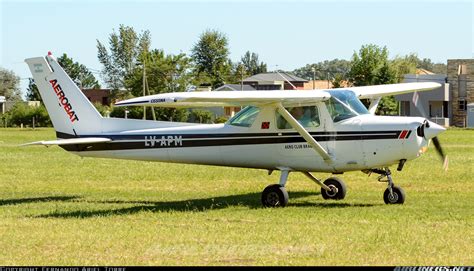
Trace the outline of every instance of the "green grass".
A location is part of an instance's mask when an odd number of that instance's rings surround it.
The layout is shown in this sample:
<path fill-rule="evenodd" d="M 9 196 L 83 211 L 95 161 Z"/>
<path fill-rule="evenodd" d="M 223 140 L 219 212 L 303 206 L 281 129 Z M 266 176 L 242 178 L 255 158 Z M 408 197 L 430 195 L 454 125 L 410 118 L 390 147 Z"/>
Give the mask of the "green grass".
<path fill-rule="evenodd" d="M 375 174 L 369 177 L 360 172 L 347 173 L 341 176 L 349 188 L 346 199 L 336 202 L 323 200 L 316 185 L 298 173 L 291 174 L 287 187 L 290 197 L 288 208 L 266 209 L 261 207 L 260 194 L 266 185 L 278 182 L 278 173 L 268 177 L 265 170 L 257 170 L 88 158 L 81 158 L 68 153 L 57 147 L 17 147 L 21 143 L 54 138 L 54 131 L 49 129 L 26 130 L 0 128 L 0 265 L 449 265 L 474 265 L 474 183 L 474 130 L 448 130 L 439 137 L 450 158 L 450 169 L 445 173 L 432 147 L 422 158 L 408 162 L 402 172 L 393 171 L 396 184 L 404 188 L 407 195 L 405 205 L 384 205 L 382 196 L 387 184 L 377 182 Z M 330 174 L 319 174 L 318 177 L 327 178 Z"/>

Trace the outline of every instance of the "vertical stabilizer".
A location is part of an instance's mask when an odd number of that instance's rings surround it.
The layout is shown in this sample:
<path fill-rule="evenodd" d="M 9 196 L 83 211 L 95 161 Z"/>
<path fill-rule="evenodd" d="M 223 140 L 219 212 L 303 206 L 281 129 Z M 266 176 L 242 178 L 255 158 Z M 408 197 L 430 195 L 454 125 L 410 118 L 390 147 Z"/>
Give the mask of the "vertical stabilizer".
<path fill-rule="evenodd" d="M 29 67 L 44 103 L 51 119 L 54 127 L 57 132 L 77 136 L 77 135 L 96 134 L 101 132 L 101 121 L 102 117 L 96 109 L 82 92 L 62 68 L 54 57 L 50 54 L 45 57 L 30 58 L 25 60 Z"/>

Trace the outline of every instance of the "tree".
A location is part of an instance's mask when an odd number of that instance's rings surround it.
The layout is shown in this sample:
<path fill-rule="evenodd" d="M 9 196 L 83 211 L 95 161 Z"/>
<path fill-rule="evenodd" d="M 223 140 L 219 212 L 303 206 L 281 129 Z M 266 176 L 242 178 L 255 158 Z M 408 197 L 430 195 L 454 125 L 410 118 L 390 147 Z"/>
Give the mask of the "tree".
<path fill-rule="evenodd" d="M 334 59 L 329 61 L 327 60 L 318 63 L 308 64 L 303 67 L 294 70 L 293 73 L 297 76 L 310 80 L 313 80 L 313 75 L 315 80 L 327 80 L 329 72 L 329 77 L 333 77 L 337 74 L 341 75 L 343 80 L 347 80 L 347 75 L 350 69 L 350 61 L 346 60 Z"/>
<path fill-rule="evenodd" d="M 178 92 L 185 91 L 187 87 L 191 84 L 192 75 L 190 71 L 191 67 L 191 60 L 183 53 L 177 55 L 165 54 L 163 50 L 154 49 L 146 57 L 145 63 L 147 80 L 149 85 L 150 94 L 156 94 L 170 92 Z M 143 66 L 140 62 L 140 65 L 135 66 L 130 75 L 125 82 L 125 86 L 129 89 L 134 96 L 143 96 Z"/>
<path fill-rule="evenodd" d="M 250 76 L 261 73 L 267 72 L 267 64 L 263 62 L 260 62 L 258 58 L 258 54 L 248 51 L 247 51 L 243 57 L 242 55 L 241 62 L 242 64 L 245 69 L 246 74 L 250 75 Z"/>
<path fill-rule="evenodd" d="M 213 117 L 213 113 L 211 111 L 200 109 L 193 109 L 190 114 L 189 121 L 196 123 L 211 123 L 212 117 Z"/>
<path fill-rule="evenodd" d="M 394 83 L 398 81 L 397 75 L 397 71 L 393 66 L 388 59 L 388 51 L 386 47 L 380 47 L 376 45 L 371 44 L 367 45 L 363 45 L 358 54 L 354 52 L 351 62 L 349 74 L 349 81 L 355 86 L 364 86 L 386 84 Z M 398 105 L 393 96 L 385 96 L 380 101 L 377 112 L 379 114 L 388 114 L 390 115 L 397 114 L 398 110 Z"/>
<path fill-rule="evenodd" d="M 145 62 L 145 74 L 147 78 L 147 83 L 149 91 L 146 95 L 170 92 L 181 92 L 186 90 L 191 83 L 191 60 L 183 53 L 177 55 L 165 54 L 163 50 L 154 49 L 147 54 L 143 54 L 140 58 L 140 65 L 136 65 L 133 71 L 124 84 L 133 96 L 143 96 L 143 74 L 144 76 L 143 67 Z M 188 116 L 179 111 L 186 111 L 182 109 L 164 108 L 154 108 L 158 120 L 164 120 L 185 121 Z M 142 110 L 142 117 L 143 115 L 143 108 Z"/>
<path fill-rule="evenodd" d="M 447 65 L 443 63 L 434 63 L 428 58 L 418 59 L 417 57 L 417 68 L 421 68 L 432 72 L 436 74 L 447 74 Z"/>
<path fill-rule="evenodd" d="M 137 34 L 133 28 L 128 26 L 120 25 L 118 33 L 114 31 L 110 34 L 109 41 L 109 50 L 97 39 L 98 57 L 99 61 L 103 66 L 102 75 L 108 87 L 112 89 L 112 96 L 117 97 L 120 91 L 126 88 L 125 80 L 133 73 L 139 57 L 142 53 L 143 48 L 148 48 L 151 41 L 150 33 L 148 30 L 141 33 L 142 34 Z M 120 93 L 124 96 L 126 96 L 130 93 Z"/>
<path fill-rule="evenodd" d="M 414 74 L 416 73 L 417 65 L 419 60 L 417 56 L 415 56 L 417 55 L 412 53 L 403 57 L 398 56 L 391 60 L 390 63 L 396 74 L 397 82 L 402 82 L 406 74 Z"/>
<path fill-rule="evenodd" d="M 35 83 L 33 78 L 27 78 L 29 79 L 29 83 L 27 88 L 26 99 L 29 101 L 42 101 L 39 91 Z"/>
<path fill-rule="evenodd" d="M 348 76 L 351 83 L 355 86 L 363 86 L 393 83 L 396 76 L 395 71 L 390 67 L 388 57 L 388 51 L 386 47 L 382 48 L 376 45 L 368 44 L 361 47 L 358 54 L 354 52 L 351 61 L 350 70 Z"/>
<path fill-rule="evenodd" d="M 241 84 L 243 80 L 244 79 L 249 76 L 249 74 L 245 67 L 243 63 L 239 62 L 237 63 L 233 63 L 231 64 L 232 66 L 231 76 L 229 78 L 229 83 L 236 83 Z"/>
<path fill-rule="evenodd" d="M 446 76 L 447 72 L 447 65 L 443 63 L 437 63 L 433 65 L 433 69 L 431 71 L 436 74 L 445 74 Z"/>
<path fill-rule="evenodd" d="M 85 65 L 73 61 L 73 59 L 68 57 L 66 53 L 65 53 L 57 59 L 58 62 L 65 71 L 74 82 L 77 82 L 80 87 L 85 88 L 100 88 L 100 85 L 98 81 Z"/>
<path fill-rule="evenodd" d="M 200 37 L 198 42 L 193 47 L 191 56 L 195 66 L 194 71 L 196 74 L 197 84 L 207 83 L 213 87 L 211 88 L 216 88 L 224 84 L 230 75 L 231 67 L 229 59 L 228 39 L 224 34 L 216 30 L 206 30 Z"/>
<path fill-rule="evenodd" d="M 33 126 L 33 119 L 35 127 L 42 127 L 51 126 L 51 122 L 48 114 L 44 105 L 36 107 L 32 106 L 29 106 L 23 102 L 19 101 L 14 104 L 13 108 L 6 113 L 6 117 L 10 126 L 20 126 L 21 124 L 29 126 Z"/>
<path fill-rule="evenodd" d="M 342 74 L 338 73 L 336 75 L 335 73 L 333 80 L 331 81 L 333 89 L 334 88 L 341 88 L 343 85 L 344 78 Z"/>
<path fill-rule="evenodd" d="M 12 101 L 17 101 L 21 100 L 21 92 L 19 88 L 19 83 L 20 79 L 14 72 L 0 67 L 0 96 L 4 96 L 7 100 Z"/>

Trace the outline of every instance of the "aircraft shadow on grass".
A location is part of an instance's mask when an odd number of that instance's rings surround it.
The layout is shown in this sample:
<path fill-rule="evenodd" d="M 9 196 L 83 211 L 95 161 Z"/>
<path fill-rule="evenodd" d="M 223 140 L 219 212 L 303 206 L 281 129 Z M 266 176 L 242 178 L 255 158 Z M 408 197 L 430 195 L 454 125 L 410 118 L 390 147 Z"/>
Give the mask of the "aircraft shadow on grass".
<path fill-rule="evenodd" d="M 4 199 L 0 199 L 0 206 L 13 205 L 23 204 L 32 203 L 48 202 L 55 201 L 69 201 L 74 200 L 80 198 L 77 196 L 46 196 L 44 197 L 36 197 L 22 198 Z"/>
<path fill-rule="evenodd" d="M 136 206 L 120 208 L 114 208 L 98 210 L 83 210 L 64 212 L 56 212 L 48 214 L 35 216 L 37 218 L 79 218 L 100 217 L 122 215 L 129 215 L 141 212 L 202 212 L 223 209 L 231 207 L 246 207 L 252 209 L 259 209 L 264 208 L 260 201 L 261 193 L 247 193 L 243 194 L 226 196 L 184 200 L 178 201 L 126 201 L 116 200 L 92 201 L 75 199 L 74 201 L 79 203 L 81 202 L 111 204 L 136 204 Z M 336 208 L 359 207 L 371 207 L 377 205 L 371 204 L 350 204 L 342 202 L 313 202 L 304 201 L 300 202 L 294 202 L 288 205 L 288 207 Z M 289 192 L 290 198 L 302 198 L 315 195 L 320 193 L 308 192 Z"/>

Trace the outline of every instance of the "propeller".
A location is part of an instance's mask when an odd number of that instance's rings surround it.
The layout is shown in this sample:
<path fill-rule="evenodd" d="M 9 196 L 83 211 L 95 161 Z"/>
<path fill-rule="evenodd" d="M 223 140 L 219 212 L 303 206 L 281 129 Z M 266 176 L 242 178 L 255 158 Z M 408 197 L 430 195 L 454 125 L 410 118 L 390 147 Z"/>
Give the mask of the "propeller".
<path fill-rule="evenodd" d="M 435 123 L 429 121 L 426 115 L 426 112 L 423 107 L 419 101 L 419 96 L 417 92 L 414 92 L 413 99 L 412 101 L 417 109 L 425 119 L 424 123 L 418 127 L 417 132 L 418 135 L 423 137 L 427 140 L 431 140 L 433 143 L 438 154 L 443 162 L 443 169 L 447 172 L 449 162 L 448 157 L 441 146 L 441 144 L 437 136 L 440 132 L 445 130 L 445 128 Z"/>
<path fill-rule="evenodd" d="M 432 141 L 434 145 L 437 152 L 440 156 L 443 161 L 443 168 L 446 172 L 448 170 L 448 166 L 449 162 L 448 157 L 443 150 L 440 143 L 438 139 L 438 137 L 434 137 L 433 139 L 432 137 Z"/>

